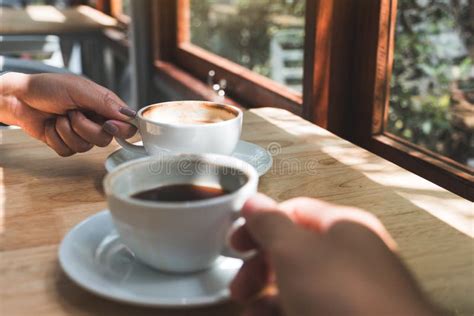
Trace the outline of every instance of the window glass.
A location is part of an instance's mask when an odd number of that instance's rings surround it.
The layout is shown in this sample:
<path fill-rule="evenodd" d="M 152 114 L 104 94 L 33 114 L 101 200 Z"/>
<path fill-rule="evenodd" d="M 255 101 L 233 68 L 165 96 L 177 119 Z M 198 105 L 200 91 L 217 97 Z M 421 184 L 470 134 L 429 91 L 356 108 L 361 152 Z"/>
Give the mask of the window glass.
<path fill-rule="evenodd" d="M 192 0 L 190 6 L 191 10 L 190 33 L 192 43 L 241 65 L 249 69 L 283 84 L 296 91 L 302 92 L 304 29 L 304 20 L 305 0 Z"/>
<path fill-rule="evenodd" d="M 399 0 L 395 36 L 395 48 L 393 70 L 393 76 L 391 82 L 390 105 L 386 127 L 387 131 L 425 148 L 448 157 L 460 163 L 474 168 L 474 43 L 474 0 Z"/>

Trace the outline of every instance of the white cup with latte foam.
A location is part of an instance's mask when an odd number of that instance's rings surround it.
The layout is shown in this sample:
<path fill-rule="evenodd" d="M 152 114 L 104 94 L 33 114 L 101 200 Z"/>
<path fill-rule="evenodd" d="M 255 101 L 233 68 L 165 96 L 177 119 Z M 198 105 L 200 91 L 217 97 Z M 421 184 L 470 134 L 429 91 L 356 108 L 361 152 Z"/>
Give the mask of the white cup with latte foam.
<path fill-rule="evenodd" d="M 243 114 L 241 110 L 234 106 L 204 101 L 174 101 L 149 105 L 139 110 L 132 124 L 137 126 L 143 142 L 143 146 L 132 144 L 123 139 L 117 138 L 117 142 L 124 148 L 141 154 L 158 155 L 165 153 L 190 153 L 194 154 L 209 153 L 229 155 L 233 152 L 239 140 L 242 126 Z"/>

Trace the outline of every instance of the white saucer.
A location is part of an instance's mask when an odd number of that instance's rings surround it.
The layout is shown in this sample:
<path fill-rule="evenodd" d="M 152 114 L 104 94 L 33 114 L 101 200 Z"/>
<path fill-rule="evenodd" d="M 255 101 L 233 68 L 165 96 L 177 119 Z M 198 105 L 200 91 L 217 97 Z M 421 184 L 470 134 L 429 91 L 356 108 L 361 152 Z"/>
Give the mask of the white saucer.
<path fill-rule="evenodd" d="M 272 157 L 269 152 L 260 146 L 246 141 L 239 141 L 235 150 L 232 156 L 247 162 L 255 168 L 260 176 L 266 173 L 271 167 L 273 162 Z M 121 164 L 128 161 L 144 157 L 144 155 L 121 148 L 109 155 L 105 162 L 105 167 L 108 172 L 110 172 Z M 141 146 L 142 142 L 141 142 L 134 143 Z"/>
<path fill-rule="evenodd" d="M 136 260 L 132 252 L 121 243 L 115 231 L 109 211 L 105 210 L 86 219 L 71 230 L 64 238 L 59 249 L 59 261 L 62 268 L 69 277 L 81 287 L 103 297 L 118 301 L 142 306 L 171 307 L 183 307 L 200 306 L 214 304 L 228 299 L 229 295 L 228 286 L 242 264 L 242 259 L 220 256 L 212 269 L 190 274 L 169 274 L 150 268 Z"/>

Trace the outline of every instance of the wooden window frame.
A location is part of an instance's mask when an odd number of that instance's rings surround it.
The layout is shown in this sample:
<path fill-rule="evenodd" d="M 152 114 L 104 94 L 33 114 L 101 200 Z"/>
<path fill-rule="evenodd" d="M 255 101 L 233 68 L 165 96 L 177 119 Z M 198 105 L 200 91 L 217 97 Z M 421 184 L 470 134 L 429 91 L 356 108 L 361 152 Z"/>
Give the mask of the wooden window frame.
<path fill-rule="evenodd" d="M 225 79 L 232 88 L 229 92 L 232 101 L 247 107 L 269 106 L 287 109 L 409 170 L 467 199 L 474 200 L 474 178 L 471 170 L 452 160 L 415 145 L 383 130 L 387 114 L 394 46 L 394 30 L 398 0 L 306 0 L 304 69 L 303 96 L 288 95 L 288 89 L 241 66 L 186 42 L 189 38 L 187 21 L 189 13 L 189 0 L 162 0 L 153 2 L 154 62 L 158 77 L 180 87 L 186 96 L 212 100 L 212 93 L 205 85 L 209 69 L 214 69 L 217 79 Z"/>
<path fill-rule="evenodd" d="M 214 70 L 216 80 L 225 79 L 229 88 L 225 89 L 234 101 L 246 107 L 252 107 L 271 106 L 285 109 L 308 118 L 322 127 L 327 127 L 328 117 L 326 80 L 320 80 L 326 76 L 324 63 L 329 43 L 325 30 L 331 21 L 327 17 L 330 12 L 332 0 L 306 0 L 305 31 L 305 47 L 312 47 L 304 52 L 304 82 L 302 95 L 293 91 L 285 86 L 235 63 L 203 49 L 189 42 L 189 0 L 164 0 L 153 2 L 153 9 L 155 66 L 159 74 L 166 77 L 176 77 L 172 72 L 185 71 L 201 82 L 206 82 L 209 70 Z M 315 41 L 327 44 L 315 47 Z M 195 91 L 198 95 L 202 96 L 202 92 Z M 314 106 L 317 102 L 320 106 Z"/>
<path fill-rule="evenodd" d="M 357 37 L 355 42 L 352 75 L 351 110 L 345 112 L 351 114 L 354 122 L 350 128 L 353 133 L 350 140 L 391 161 L 469 200 L 474 200 L 474 173 L 471 169 L 451 159 L 421 147 L 384 130 L 387 119 L 389 104 L 390 84 L 394 54 L 395 28 L 397 8 L 397 0 L 373 0 L 361 2 L 355 11 L 354 29 Z"/>

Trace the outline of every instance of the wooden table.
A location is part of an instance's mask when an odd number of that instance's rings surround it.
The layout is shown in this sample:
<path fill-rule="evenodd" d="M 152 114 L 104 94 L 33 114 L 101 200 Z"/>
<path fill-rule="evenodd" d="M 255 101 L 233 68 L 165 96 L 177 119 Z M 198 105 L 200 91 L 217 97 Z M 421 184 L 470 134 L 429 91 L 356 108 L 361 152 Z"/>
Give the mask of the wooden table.
<path fill-rule="evenodd" d="M 460 314 L 470 315 L 474 312 L 473 213 L 473 204 L 451 193 L 325 131 L 283 110 L 264 108 L 246 112 L 243 139 L 268 147 L 274 154 L 274 166 L 261 180 L 259 190 L 278 200 L 282 200 L 302 195 L 314 197 L 333 202 L 361 207 L 379 216 L 399 244 L 401 255 L 434 301 Z M 59 268 L 57 257 L 58 244 L 66 233 L 80 221 L 106 207 L 101 182 L 105 172 L 103 164 L 107 155 L 118 147 L 113 145 L 68 158 L 59 158 L 43 144 L 26 136 L 19 130 L 0 130 L 0 315 L 150 315 L 238 315 L 240 308 L 232 303 L 192 310 L 170 310 L 141 308 L 120 304 L 97 297 L 83 290 L 70 281 Z"/>
<path fill-rule="evenodd" d="M 57 35 L 63 40 L 76 41 L 80 42 L 82 50 L 83 73 L 98 83 L 103 84 L 105 80 L 103 66 L 103 30 L 118 26 L 117 20 L 89 6 L 84 5 L 62 9 L 47 5 L 32 5 L 22 9 L 0 8 L 0 36 L 41 35 Z"/>
<path fill-rule="evenodd" d="M 105 28 L 117 26 L 117 21 L 113 18 L 103 13 L 88 6 L 80 6 L 62 9 L 59 9 L 53 6 L 43 5 L 28 6 L 24 9 L 0 8 L 0 35 L 21 35 L 44 34 L 54 34 L 58 35 L 99 31 Z"/>

